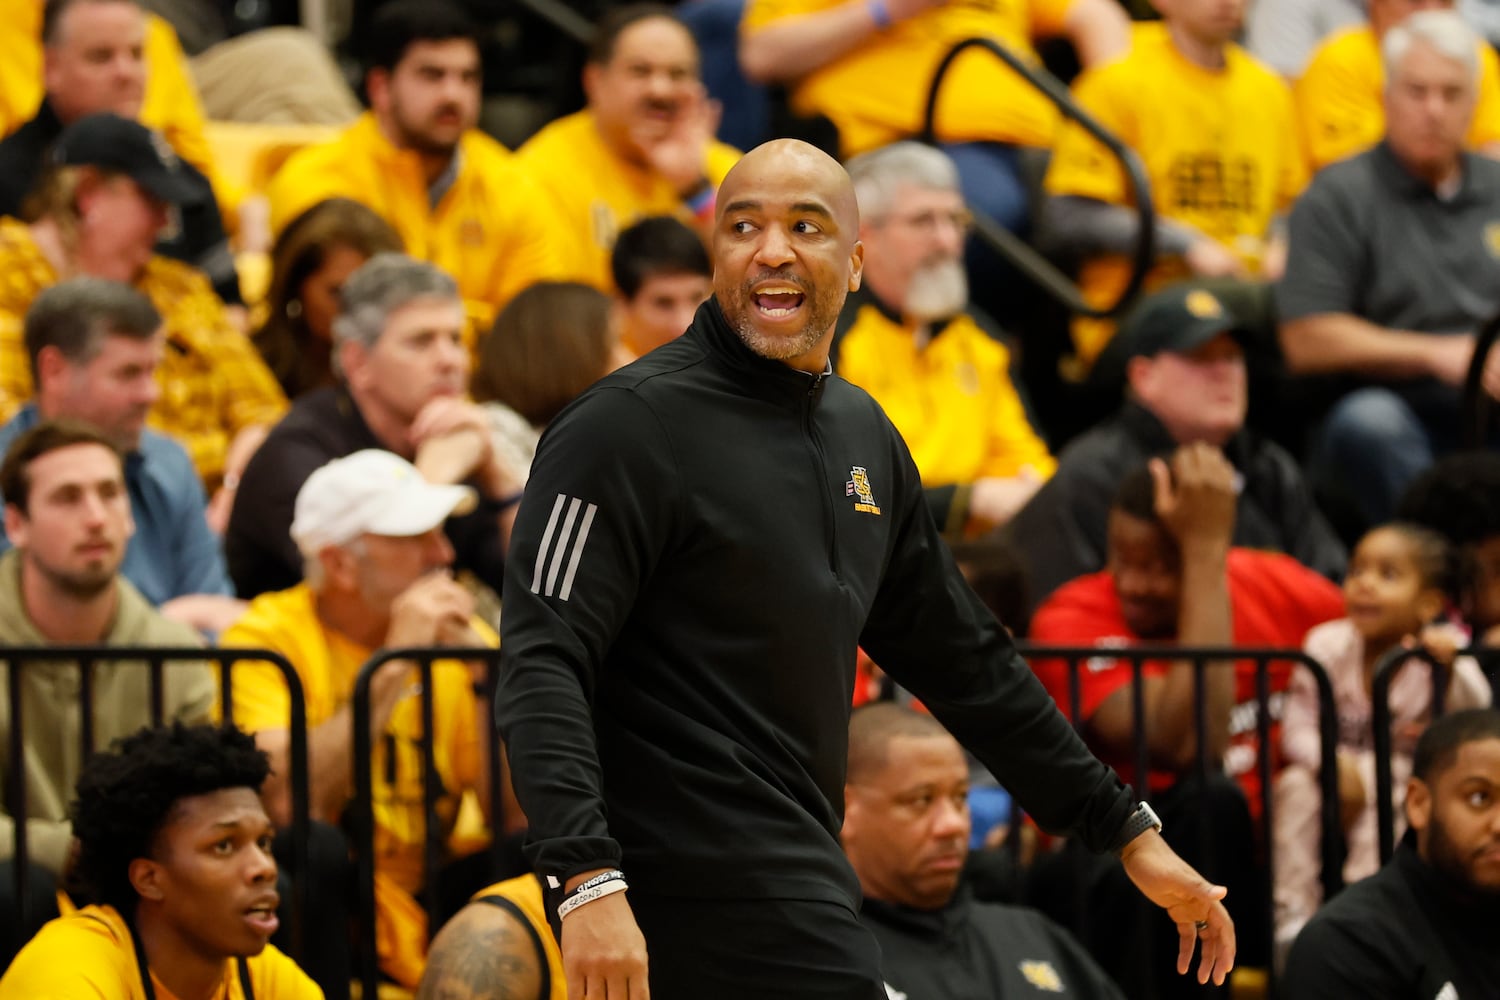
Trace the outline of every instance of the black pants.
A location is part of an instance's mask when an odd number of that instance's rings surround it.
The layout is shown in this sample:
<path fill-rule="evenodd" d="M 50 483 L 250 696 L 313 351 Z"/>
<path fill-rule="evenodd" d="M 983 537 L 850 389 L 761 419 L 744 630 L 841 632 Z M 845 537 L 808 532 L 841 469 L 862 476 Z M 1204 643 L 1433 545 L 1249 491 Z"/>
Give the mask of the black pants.
<path fill-rule="evenodd" d="M 886 1000 L 881 974 L 878 943 L 848 908 L 834 903 L 768 899 L 704 900 L 648 895 L 632 889 L 627 896 L 648 945 L 652 1000 L 766 1000 Z"/>

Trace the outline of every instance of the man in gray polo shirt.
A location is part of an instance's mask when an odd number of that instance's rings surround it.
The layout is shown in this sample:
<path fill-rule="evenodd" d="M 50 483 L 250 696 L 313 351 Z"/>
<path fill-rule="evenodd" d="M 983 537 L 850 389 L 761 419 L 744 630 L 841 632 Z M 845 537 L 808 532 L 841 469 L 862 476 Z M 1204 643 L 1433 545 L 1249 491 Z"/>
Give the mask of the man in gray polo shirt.
<path fill-rule="evenodd" d="M 1424 11 L 1388 32 L 1384 40 L 1386 135 L 1381 144 L 1321 171 L 1295 206 L 1291 217 L 1289 263 L 1275 293 L 1282 320 L 1280 336 L 1288 368 L 1295 373 L 1347 375 L 1350 389 L 1331 409 L 1314 443 L 1313 478 L 1319 489 L 1346 502 L 1369 525 L 1390 519 L 1403 488 L 1439 454 L 1456 445 L 1460 388 L 1474 350 L 1474 331 L 1500 308 L 1500 163 L 1463 152 L 1464 137 L 1475 105 L 1478 39 L 1456 14 L 1448 11 Z M 1493 396 L 1500 385 L 1500 371 L 1493 364 L 1484 384 Z"/>

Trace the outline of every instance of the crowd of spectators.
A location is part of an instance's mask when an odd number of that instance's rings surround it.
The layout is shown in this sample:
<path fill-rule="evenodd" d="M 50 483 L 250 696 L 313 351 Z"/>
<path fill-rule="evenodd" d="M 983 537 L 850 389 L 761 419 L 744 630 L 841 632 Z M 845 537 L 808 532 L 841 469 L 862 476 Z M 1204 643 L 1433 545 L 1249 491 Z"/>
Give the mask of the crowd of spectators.
<path fill-rule="evenodd" d="M 313 887 L 304 917 L 330 929 L 298 971 L 276 950 L 276 863 L 289 820 L 289 693 L 270 663 L 241 662 L 221 690 L 198 661 L 169 670 L 157 729 L 89 763 L 81 739 L 102 750 L 153 717 L 145 676 L 131 657 L 96 663 L 83 712 L 76 662 L 5 664 L 24 709 L 25 816 L 0 816 L 0 854 L 25 818 L 27 899 L 0 864 L 0 962 L 56 917 L 0 981 L 0 997 L 36 995 L 61 949 L 78 946 L 143 990 L 253 985 L 256 997 L 349 996 L 354 869 L 343 823 L 354 786 L 351 697 L 358 668 L 382 647 L 495 647 L 509 536 L 540 439 L 589 385 L 681 335 L 710 295 L 718 186 L 743 154 L 722 138 L 810 137 L 846 165 L 859 207 L 864 272 L 837 319 L 831 367 L 877 400 L 911 451 L 931 515 L 969 582 L 1018 639 L 1101 650 L 1084 664 L 1038 655 L 1031 667 L 1092 749 L 1156 806 L 1174 849 L 1228 892 L 1244 966 L 1290 974 L 1288 995 L 1497 996 L 1500 974 L 1461 928 L 1500 926 L 1500 729 L 1490 712 L 1500 626 L 1500 463 L 1488 414 L 1500 399 L 1500 359 L 1476 356 L 1500 302 L 1500 62 L 1471 8 L 1448 0 L 1150 0 L 687 0 L 594 8 L 574 108 L 525 135 L 494 135 L 483 55 L 507 24 L 484 0 L 354 0 L 356 33 L 334 46 L 297 25 L 296 5 L 180 0 L 13 0 L 0 38 L 0 645 L 251 648 L 285 656 L 306 697 Z M 1029 989 L 1113 998 L 1219 994 L 1170 974 L 1176 930 L 1134 896 L 1119 864 L 1043 838 L 1018 814 L 970 823 L 992 781 L 917 703 L 854 710 L 842 842 L 867 899 L 859 919 L 883 942 L 889 995 L 955 997 Z M 526 820 L 483 748 L 495 737 L 484 663 L 438 659 L 423 692 L 412 660 L 394 659 L 371 682 L 378 945 L 382 976 L 418 996 L 564 998 L 567 986 L 540 884 L 521 855 Z M 1127 285 L 1144 215 L 1126 171 L 1094 134 L 983 50 L 958 57 L 924 135 L 928 82 L 946 51 L 971 35 L 995 39 L 1026 65 L 1070 79 L 1072 101 L 1139 158 L 1157 221 L 1141 299 L 1117 315 L 1060 317 L 976 229 L 977 213 L 1072 274 L 1090 307 L 1108 307 Z M 173 873 L 167 841 L 231 813 L 249 924 L 174 966 L 206 887 Z M 1322 745 L 1317 679 L 1303 667 L 1112 653 L 1141 643 L 1304 650 L 1332 680 L 1338 746 Z M 559 495 L 533 586 L 567 598 L 595 509 Z M 104 855 L 106 782 L 161 781 L 133 833 L 150 863 Z M 1423 917 L 1380 974 L 1348 960 L 1363 905 L 1387 920 L 1409 897 Z M 1336 770 L 1347 894 L 1322 899 L 1323 768 Z M 1391 695 L 1394 784 L 1377 782 L 1371 695 L 1378 667 L 1405 652 Z M 910 701 L 863 653 L 854 702 Z M 1380 869 L 1376 798 L 1391 795 L 1401 847 Z M 798 309 L 804 290 L 795 277 L 754 295 L 761 310 Z M 861 467 L 834 486 L 881 514 Z M 1061 399 L 1104 415 L 1086 426 L 1048 420 Z M 1410 941 L 1461 940 L 1428 966 Z M 441 777 L 438 802 L 423 806 L 424 758 Z M 442 870 L 424 870 L 425 839 L 441 838 Z M 182 774 L 193 751 L 223 772 Z M 244 735 L 199 726 L 228 714 Z"/>

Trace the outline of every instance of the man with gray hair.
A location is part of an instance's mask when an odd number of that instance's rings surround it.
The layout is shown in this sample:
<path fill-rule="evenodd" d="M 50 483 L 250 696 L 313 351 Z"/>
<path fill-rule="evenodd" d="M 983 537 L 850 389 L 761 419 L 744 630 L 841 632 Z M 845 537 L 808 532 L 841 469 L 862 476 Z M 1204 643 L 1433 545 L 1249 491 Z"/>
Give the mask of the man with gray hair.
<path fill-rule="evenodd" d="M 286 657 L 299 676 L 306 700 L 310 814 L 315 823 L 337 827 L 354 792 L 354 718 L 351 700 L 358 670 L 379 649 L 494 647 L 495 632 L 475 616 L 475 599 L 450 573 L 455 550 L 443 530 L 451 515 L 473 510 L 478 499 L 470 486 L 430 484 L 410 462 L 382 448 L 367 448 L 335 459 L 312 471 L 297 493 L 290 534 L 309 571 L 304 583 L 258 596 L 222 640 L 225 647 L 270 649 Z M 369 687 L 372 760 L 357 763 L 371 768 L 377 881 L 374 916 L 382 927 L 379 956 L 383 972 L 409 989 L 416 986 L 424 958 L 425 926 L 416 900 L 426 881 L 448 882 L 460 901 L 491 879 L 488 857 L 453 862 L 445 879 L 423 868 L 426 836 L 448 838 L 456 825 L 460 798 L 472 791 L 485 810 L 489 805 L 483 737 L 490 727 L 490 707 L 474 693 L 479 668 L 454 660 L 437 660 L 431 667 L 431 738 L 425 737 L 415 661 L 390 660 L 373 673 Z M 281 827 L 290 821 L 290 706 L 285 680 L 267 663 L 238 664 L 232 682 L 233 718 L 271 758 L 272 774 L 261 791 L 269 815 Z M 436 809 L 444 830 L 425 829 L 422 780 L 424 743 L 431 744 L 442 787 Z M 338 929 L 319 926 L 331 938 Z"/>
<path fill-rule="evenodd" d="M 241 597 L 288 588 L 303 579 L 303 561 L 290 532 L 296 494 L 311 473 L 330 460 L 367 448 L 382 448 L 417 464 L 431 480 L 474 485 L 482 499 L 474 512 L 449 520 L 446 533 L 457 554 L 456 566 L 498 589 L 504 553 L 500 522 L 519 490 L 519 480 L 491 450 L 482 414 L 465 398 L 471 357 L 463 342 L 464 306 L 453 278 L 434 266 L 400 254 L 377 254 L 350 277 L 341 290 L 343 311 L 334 324 L 334 361 L 340 384 L 302 396 L 272 432 L 246 468 L 225 539 L 230 574 Z"/>
<path fill-rule="evenodd" d="M 1438 455 L 1457 445 L 1460 391 L 1474 352 L 1476 329 L 1500 308 L 1500 164 L 1463 149 L 1476 98 L 1478 40 L 1456 13 L 1435 10 L 1416 13 L 1384 35 L 1386 128 L 1383 140 L 1367 151 L 1323 170 L 1296 205 L 1291 217 L 1289 265 L 1274 294 L 1281 319 L 1280 339 L 1288 367 L 1293 373 L 1343 376 L 1351 390 L 1335 402 L 1314 442 L 1313 483 L 1368 525 L 1390 519 L 1404 487 Z M 1484 389 L 1493 396 L 1500 388 L 1500 369 L 1493 365 L 1485 372 Z"/>
<path fill-rule="evenodd" d="M 160 392 L 156 371 L 164 349 L 161 318 L 147 297 L 125 284 L 83 276 L 52 286 L 39 294 L 25 317 L 24 335 L 36 396 L 0 429 L 0 454 L 23 433 L 44 420 L 63 418 L 81 421 L 109 438 L 124 456 L 124 474 L 135 530 L 126 550 L 120 573 L 167 617 L 215 634 L 241 613 L 242 603 L 234 599 L 219 543 L 207 524 L 204 488 L 185 449 L 172 438 L 145 427 L 147 414 Z M 0 551 L 12 544 L 0 527 Z"/>
<path fill-rule="evenodd" d="M 972 520 L 989 527 L 1007 522 L 1056 466 L 1032 423 L 1012 377 L 1012 357 L 996 324 L 971 306 L 962 253 L 970 221 L 953 161 L 942 151 L 914 142 L 900 142 L 854 158 L 848 165 L 861 215 L 859 237 L 865 248 L 864 285 L 847 299 L 838 324 L 836 364 L 840 375 L 868 391 L 881 405 L 910 446 L 936 519 L 947 531 L 959 535 Z"/>

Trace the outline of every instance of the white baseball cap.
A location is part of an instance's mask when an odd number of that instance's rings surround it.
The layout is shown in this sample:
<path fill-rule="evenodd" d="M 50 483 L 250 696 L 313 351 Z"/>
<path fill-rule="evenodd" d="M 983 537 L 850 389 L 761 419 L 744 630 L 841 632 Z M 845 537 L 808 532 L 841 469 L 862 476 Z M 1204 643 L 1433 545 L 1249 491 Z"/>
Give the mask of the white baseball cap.
<path fill-rule="evenodd" d="M 290 534 L 304 556 L 312 556 L 328 545 L 344 545 L 365 533 L 393 537 L 409 537 L 423 534 L 440 525 L 450 516 L 467 513 L 476 507 L 476 492 L 468 486 L 430 484 L 410 462 L 387 450 L 367 449 L 333 460 L 313 472 L 298 491 Z"/>

